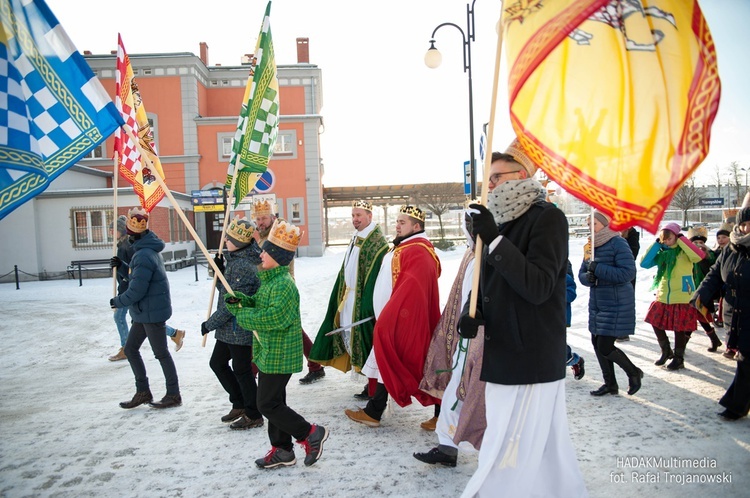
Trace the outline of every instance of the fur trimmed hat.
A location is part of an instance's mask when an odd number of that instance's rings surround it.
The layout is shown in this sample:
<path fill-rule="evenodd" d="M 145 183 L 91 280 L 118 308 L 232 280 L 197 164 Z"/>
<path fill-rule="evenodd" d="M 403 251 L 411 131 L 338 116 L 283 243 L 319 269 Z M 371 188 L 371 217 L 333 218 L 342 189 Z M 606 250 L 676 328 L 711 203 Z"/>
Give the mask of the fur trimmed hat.
<path fill-rule="evenodd" d="M 522 165 L 528 174 L 529 178 L 533 177 L 538 169 L 538 167 L 530 158 L 524 150 L 516 137 L 508 147 L 505 152 L 514 158 L 515 161 Z"/>
<path fill-rule="evenodd" d="M 689 240 L 693 241 L 697 240 L 701 240 L 706 243 L 707 239 L 707 228 L 704 226 L 700 226 L 696 227 L 691 227 L 688 231 L 687 235 Z"/>
<path fill-rule="evenodd" d="M 227 239 L 233 243 L 239 250 L 251 244 L 256 225 L 251 221 L 244 217 L 235 216 L 228 226 L 226 234 Z"/>
<path fill-rule="evenodd" d="M 140 206 L 137 206 L 130 209 L 127 215 L 126 230 L 128 235 L 135 235 L 140 234 L 147 230 L 148 228 L 149 213 L 145 209 Z"/>

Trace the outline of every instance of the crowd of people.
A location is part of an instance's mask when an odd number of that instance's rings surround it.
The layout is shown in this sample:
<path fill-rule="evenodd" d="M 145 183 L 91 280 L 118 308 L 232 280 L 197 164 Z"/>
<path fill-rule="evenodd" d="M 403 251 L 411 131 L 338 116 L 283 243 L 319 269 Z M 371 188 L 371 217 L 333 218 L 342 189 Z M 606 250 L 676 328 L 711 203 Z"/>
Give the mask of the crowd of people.
<path fill-rule="evenodd" d="M 312 341 L 301 328 L 300 297 L 293 277 L 293 261 L 301 235 L 299 228 L 277 217 L 269 201 L 255 203 L 254 219 L 234 217 L 225 234 L 226 250 L 213 259 L 229 287 L 220 282 L 217 309 L 199 326 L 203 335 L 215 331 L 215 342 L 209 365 L 228 396 L 231 407 L 220 419 L 236 431 L 267 426 L 271 450 L 254 463 L 262 469 L 295 465 L 294 440 L 305 450 L 304 465 L 313 465 L 322 456 L 329 429 L 309 421 L 288 405 L 286 389 L 292 375 L 302 371 L 305 355 L 309 372 L 299 381 L 307 385 L 324 378 L 326 365 L 359 378 L 365 387 L 352 395 L 367 402 L 363 408 L 343 412 L 352 422 L 371 428 L 380 428 L 389 401 L 403 407 L 415 400 L 432 411 L 420 428 L 437 433 L 436 447 L 412 455 L 427 464 L 455 467 L 461 447 L 478 453 L 478 465 L 462 496 L 490 496 L 501 487 L 508 496 L 587 496 L 568 429 L 564 380 L 569 366 L 577 380 L 584 376 L 584 358 L 570 349 L 565 340 L 577 284 L 589 288 L 588 325 L 603 384 L 590 395 L 600 397 L 619 394 L 615 364 L 626 374 L 629 396 L 649 387 L 642 371 L 617 344 L 635 333 L 635 267 L 656 268 L 652 289 L 657 292 L 644 320 L 652 326 L 662 352 L 655 363 L 673 371 L 685 368 L 686 345 L 699 322 L 711 340 L 711 353 L 723 345 L 715 327 L 728 326 L 727 350 L 738 360 L 735 378 L 721 401 L 725 421 L 745 417 L 750 409 L 750 367 L 744 359 L 750 352 L 750 323 L 744 323 L 742 310 L 750 304 L 743 287 L 750 284 L 750 206 L 738 212 L 736 226 L 722 226 L 717 236 L 718 247 L 708 249 L 706 232 L 692 229 L 686 237 L 676 223 L 667 223 L 639 261 L 638 231 L 610 229 L 611 218 L 601 211 L 592 213 L 591 236 L 576 275 L 568 254 L 568 224 L 564 213 L 546 198 L 546 190 L 534 177 L 538 167 L 515 140 L 506 151 L 491 154 L 487 201 L 466 206 L 464 222 L 467 248 L 442 311 L 439 306 L 440 259 L 425 231 L 425 211 L 414 205 L 400 206 L 391 245 L 373 219 L 371 202 L 363 198 L 352 203 L 353 234 L 331 293 L 324 319 Z M 120 352 L 129 362 L 135 378 L 136 395 L 119 406 L 128 409 L 147 403 L 158 409 L 182 404 L 176 370 L 167 346 L 167 321 L 171 315 L 169 285 L 159 253 L 165 244 L 148 228 L 148 212 L 134 207 L 117 224 L 123 250 L 111 260 L 121 286 L 111 302 L 123 347 Z M 146 338 L 160 363 L 166 383 L 166 396 L 154 402 L 139 349 Z M 124 310 L 129 310 L 132 322 L 128 332 L 123 334 Z M 674 332 L 674 350 L 666 332 Z"/>

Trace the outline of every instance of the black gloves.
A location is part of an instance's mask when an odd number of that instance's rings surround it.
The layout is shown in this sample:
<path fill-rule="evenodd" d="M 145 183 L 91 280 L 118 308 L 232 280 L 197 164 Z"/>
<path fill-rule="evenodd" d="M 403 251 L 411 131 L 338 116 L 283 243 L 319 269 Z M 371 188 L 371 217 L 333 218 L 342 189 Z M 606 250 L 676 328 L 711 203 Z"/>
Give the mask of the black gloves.
<path fill-rule="evenodd" d="M 597 282 L 597 278 L 593 272 L 594 271 L 589 270 L 586 274 L 587 279 L 589 283 L 594 284 Z"/>
<path fill-rule="evenodd" d="M 486 324 L 480 312 L 477 309 L 475 318 L 473 318 L 468 315 L 461 315 L 458 326 L 458 332 L 461 337 L 468 339 L 476 338 L 479 326 Z"/>
<path fill-rule="evenodd" d="M 117 309 L 117 306 L 116 308 L 114 298 L 111 298 L 109 302 L 111 308 L 113 309 Z"/>
<path fill-rule="evenodd" d="M 109 264 L 110 268 L 119 268 L 122 264 L 122 262 L 120 258 L 116 256 L 115 256 L 110 259 L 110 260 Z"/>
<path fill-rule="evenodd" d="M 499 236 L 499 230 L 493 216 L 485 206 L 476 203 L 470 204 L 469 208 L 479 211 L 478 213 L 471 213 L 471 234 L 480 237 L 484 244 L 488 246 L 493 240 Z"/>
<path fill-rule="evenodd" d="M 223 255 L 221 253 L 217 253 L 214 257 L 214 262 L 217 267 L 222 274 L 222 276 L 225 272 L 225 267 Z"/>
<path fill-rule="evenodd" d="M 597 261 L 590 261 L 588 267 L 588 271 L 594 273 L 598 263 Z"/>
<path fill-rule="evenodd" d="M 208 322 L 203 322 L 201 325 L 201 334 L 204 335 L 208 334 L 210 331 L 207 329 L 206 324 Z"/>

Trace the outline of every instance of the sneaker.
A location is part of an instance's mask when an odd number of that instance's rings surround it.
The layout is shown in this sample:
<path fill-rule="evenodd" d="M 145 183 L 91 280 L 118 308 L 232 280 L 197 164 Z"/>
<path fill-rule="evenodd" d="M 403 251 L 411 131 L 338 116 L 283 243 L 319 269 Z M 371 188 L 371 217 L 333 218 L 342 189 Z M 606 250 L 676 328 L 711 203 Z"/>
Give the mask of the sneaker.
<path fill-rule="evenodd" d="M 124 409 L 130 409 L 138 406 L 142 404 L 151 402 L 153 398 L 150 390 L 136 392 L 132 399 L 129 401 L 119 403 L 120 407 Z"/>
<path fill-rule="evenodd" d="M 304 462 L 305 466 L 310 466 L 317 462 L 323 453 L 323 444 L 327 439 L 329 434 L 327 429 L 325 427 L 313 424 L 311 427 L 311 431 L 306 439 L 301 441 L 296 441 L 306 450 L 306 456 Z"/>
<path fill-rule="evenodd" d="M 126 360 L 127 358 L 124 352 L 124 348 L 122 346 L 117 353 L 113 355 L 108 357 L 108 360 L 113 362 L 117 361 Z"/>
<path fill-rule="evenodd" d="M 620 337 L 614 340 L 617 342 L 626 342 L 630 341 L 630 337 L 628 336 L 622 336 L 624 337 Z"/>
<path fill-rule="evenodd" d="M 232 408 L 229 413 L 221 417 L 221 421 L 225 423 L 230 423 L 235 421 L 239 418 L 243 416 L 245 412 L 243 408 Z"/>
<path fill-rule="evenodd" d="M 261 427 L 264 425 L 264 421 L 262 417 L 257 419 L 250 419 L 245 413 L 236 421 L 230 425 L 230 428 L 234 430 L 244 430 L 248 429 Z"/>
<path fill-rule="evenodd" d="M 270 469 L 282 466 L 290 466 L 296 464 L 296 459 L 293 449 L 292 451 L 288 451 L 281 448 L 272 447 L 270 451 L 262 458 L 255 460 L 255 464 L 261 469 Z"/>
<path fill-rule="evenodd" d="M 180 394 L 173 395 L 165 395 L 160 401 L 156 402 L 150 402 L 149 405 L 153 408 L 161 409 L 174 407 L 181 406 L 182 402 Z"/>
<path fill-rule="evenodd" d="M 369 390 L 368 385 L 365 385 L 365 386 L 362 392 L 353 395 L 354 398 L 363 401 L 367 401 L 371 399 L 369 395 Z"/>
<path fill-rule="evenodd" d="M 299 383 L 305 385 L 311 384 L 316 382 L 324 377 L 325 373 L 324 369 L 313 371 L 309 371 L 303 378 L 299 379 Z"/>
<path fill-rule="evenodd" d="M 174 336 L 171 336 L 171 340 L 175 343 L 175 352 L 179 351 L 183 345 L 185 335 L 185 331 L 177 329 L 175 332 Z"/>
<path fill-rule="evenodd" d="M 441 451 L 436 447 L 425 453 L 413 453 L 414 458 L 423 462 L 433 465 L 437 464 L 450 467 L 456 467 L 457 459 L 457 455 L 449 455 Z"/>
<path fill-rule="evenodd" d="M 571 366 L 573 371 L 575 380 L 581 380 L 585 374 L 585 370 L 584 365 L 585 361 L 583 357 L 579 357 L 579 361 L 575 364 Z"/>
<path fill-rule="evenodd" d="M 357 411 L 346 409 L 345 413 L 347 417 L 356 422 L 360 423 L 369 427 L 380 427 L 380 421 L 373 418 L 366 414 L 363 409 L 358 409 Z"/>
<path fill-rule="evenodd" d="M 420 427 L 425 430 L 434 432 L 436 430 L 436 426 L 438 419 L 438 417 L 432 417 L 432 418 L 420 424 Z"/>

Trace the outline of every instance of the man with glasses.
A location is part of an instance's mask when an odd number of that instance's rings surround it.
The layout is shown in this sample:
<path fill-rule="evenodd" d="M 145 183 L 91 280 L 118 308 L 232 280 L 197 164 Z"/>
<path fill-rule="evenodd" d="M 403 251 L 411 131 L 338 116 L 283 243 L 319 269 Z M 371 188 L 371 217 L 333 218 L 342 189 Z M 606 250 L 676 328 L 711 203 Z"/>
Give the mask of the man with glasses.
<path fill-rule="evenodd" d="M 545 187 L 532 178 L 537 168 L 516 139 L 504 153 L 493 152 L 489 177 L 487 206 L 472 204 L 472 231 L 485 245 L 481 260 L 475 264 L 480 276 L 475 317 L 469 315 L 469 299 L 459 321 L 459 333 L 466 338 L 475 337 L 480 326 L 484 326 L 484 345 L 481 380 L 486 382 L 485 393 L 487 426 L 479 455 L 478 468 L 461 496 L 491 495 L 501 488 L 504 496 L 586 496 L 585 486 L 568 432 L 564 387 L 566 350 L 566 277 L 568 254 L 568 226 L 564 212 L 545 200 Z"/>

